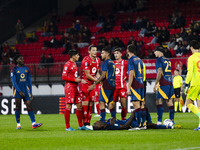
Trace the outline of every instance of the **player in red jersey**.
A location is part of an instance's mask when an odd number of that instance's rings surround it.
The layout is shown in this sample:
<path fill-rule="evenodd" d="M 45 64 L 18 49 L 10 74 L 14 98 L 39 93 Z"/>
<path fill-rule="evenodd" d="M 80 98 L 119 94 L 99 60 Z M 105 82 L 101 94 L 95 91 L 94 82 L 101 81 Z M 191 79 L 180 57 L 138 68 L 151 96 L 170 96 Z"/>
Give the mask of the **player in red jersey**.
<path fill-rule="evenodd" d="M 122 50 L 120 48 L 116 48 L 114 51 L 114 55 L 116 60 L 114 61 L 116 68 L 116 77 L 115 81 L 116 85 L 116 90 L 114 91 L 114 95 L 113 99 L 114 103 L 118 102 L 119 98 L 120 98 L 121 107 L 122 111 L 121 112 L 121 116 L 122 120 L 126 120 L 127 108 L 126 109 L 127 101 L 127 85 L 126 81 L 128 77 L 128 73 L 127 72 L 128 70 L 127 65 L 127 61 L 126 61 L 121 58 L 122 54 Z"/>
<path fill-rule="evenodd" d="M 83 116 L 82 109 L 81 98 L 79 97 L 79 93 L 77 89 L 78 82 L 79 83 L 87 83 L 84 79 L 80 79 L 78 76 L 78 68 L 75 62 L 76 61 L 78 61 L 79 57 L 78 51 L 74 50 L 71 50 L 69 51 L 70 59 L 64 66 L 62 76 L 62 80 L 66 81 L 65 82 L 65 91 L 66 107 L 64 115 L 65 117 L 66 131 L 74 131 L 76 130 L 71 127 L 70 126 L 70 114 L 72 106 L 72 104 L 76 104 L 77 107 L 76 112 L 77 117 L 79 125 L 78 129 L 81 130 L 90 130 L 84 126 L 83 123 Z"/>
<path fill-rule="evenodd" d="M 84 125 L 86 126 L 90 126 L 90 122 L 92 115 L 92 109 L 94 102 L 95 90 L 90 91 L 90 92 L 87 90 L 93 83 L 97 81 L 97 74 L 99 74 L 100 66 L 100 58 L 96 57 L 97 55 L 97 47 L 93 45 L 92 45 L 88 47 L 89 56 L 84 57 L 84 58 L 81 63 L 81 79 L 84 79 L 88 82 L 85 84 L 80 83 L 80 91 L 81 89 L 83 96 L 84 94 L 84 98 L 82 102 L 82 103 L 84 114 Z"/>

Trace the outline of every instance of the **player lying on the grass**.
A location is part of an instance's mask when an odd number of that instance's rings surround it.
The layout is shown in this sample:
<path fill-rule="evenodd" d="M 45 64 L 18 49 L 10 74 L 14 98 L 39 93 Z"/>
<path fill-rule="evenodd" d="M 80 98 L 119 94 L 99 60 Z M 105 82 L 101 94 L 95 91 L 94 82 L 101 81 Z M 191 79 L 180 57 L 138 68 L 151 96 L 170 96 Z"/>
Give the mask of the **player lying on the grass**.
<path fill-rule="evenodd" d="M 120 120 L 113 118 L 107 119 L 109 120 L 101 121 L 96 121 L 93 125 L 93 130 L 125 130 L 129 129 L 130 130 L 134 130 L 138 125 L 138 123 L 135 116 L 135 112 L 134 110 L 131 114 L 131 115 L 128 119 L 124 120 Z M 174 126 L 159 125 L 152 123 L 150 114 L 149 113 L 147 108 L 147 112 L 146 110 L 147 114 L 146 113 L 147 118 L 147 121 L 146 126 L 147 124 L 147 129 L 172 129 L 173 127 Z M 138 129 L 140 129 L 139 127 Z"/>
<path fill-rule="evenodd" d="M 17 55 L 15 58 L 15 62 L 17 65 L 12 69 L 11 74 L 11 80 L 14 88 L 14 92 L 13 96 L 15 99 L 16 106 L 15 111 L 15 116 L 17 124 L 17 128 L 15 129 L 21 129 L 20 120 L 21 104 L 21 100 L 22 98 L 27 108 L 28 114 L 31 120 L 32 124 L 32 128 L 34 129 L 39 127 L 42 126 L 42 123 L 37 124 L 35 121 L 35 117 L 32 106 L 32 101 L 33 97 L 32 92 L 32 86 L 30 69 L 28 67 L 24 66 L 24 57 L 21 55 Z"/>

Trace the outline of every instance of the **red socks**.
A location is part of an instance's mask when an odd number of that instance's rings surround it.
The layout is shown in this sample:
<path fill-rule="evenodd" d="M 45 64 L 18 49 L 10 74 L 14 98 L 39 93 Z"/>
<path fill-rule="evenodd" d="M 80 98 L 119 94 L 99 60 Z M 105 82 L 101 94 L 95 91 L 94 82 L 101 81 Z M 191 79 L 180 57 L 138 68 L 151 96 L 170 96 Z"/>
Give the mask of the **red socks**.
<path fill-rule="evenodd" d="M 68 129 L 70 126 L 70 115 L 71 109 L 67 109 L 66 107 L 64 115 L 65 119 L 66 128 Z"/>
<path fill-rule="evenodd" d="M 97 112 L 99 116 L 100 114 L 100 112 L 99 103 L 97 103 L 96 106 Z"/>
<path fill-rule="evenodd" d="M 84 105 L 82 106 L 83 110 L 83 122 L 86 123 L 87 123 L 88 117 L 88 106 L 86 105 Z"/>
<path fill-rule="evenodd" d="M 91 124 L 90 123 L 90 122 L 92 115 L 92 107 L 94 106 L 89 106 L 88 117 L 87 123 Z"/>
<path fill-rule="evenodd" d="M 122 106 L 121 116 L 122 120 L 126 120 L 127 108 L 125 107 L 123 108 Z"/>
<path fill-rule="evenodd" d="M 79 127 L 82 127 L 83 125 L 83 113 L 82 109 L 76 109 L 76 114 L 78 121 Z"/>

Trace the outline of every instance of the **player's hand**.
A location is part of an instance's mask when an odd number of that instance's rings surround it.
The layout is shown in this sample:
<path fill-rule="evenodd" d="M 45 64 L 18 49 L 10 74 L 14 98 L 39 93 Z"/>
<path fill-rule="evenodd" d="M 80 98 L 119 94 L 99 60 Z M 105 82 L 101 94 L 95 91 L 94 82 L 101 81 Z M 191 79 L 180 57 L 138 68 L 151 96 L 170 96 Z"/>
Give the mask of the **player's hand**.
<path fill-rule="evenodd" d="M 25 94 L 21 91 L 20 90 L 19 95 L 24 98 L 25 96 Z"/>
<path fill-rule="evenodd" d="M 82 79 L 78 78 L 76 78 L 75 81 L 76 82 L 78 83 L 81 82 Z"/>
<path fill-rule="evenodd" d="M 89 85 L 88 91 L 92 91 L 95 87 L 95 84 L 94 84 L 90 86 Z"/>
<path fill-rule="evenodd" d="M 153 89 L 153 90 L 156 94 L 157 86 L 158 85 L 155 85 Z"/>
<path fill-rule="evenodd" d="M 184 94 L 187 95 L 189 87 L 187 83 L 185 86 Z"/>
<path fill-rule="evenodd" d="M 82 79 L 81 78 L 81 83 L 85 84 L 88 83 L 86 80 Z"/>
<path fill-rule="evenodd" d="M 131 94 L 131 92 L 129 88 L 127 91 L 127 95 L 130 96 Z"/>
<path fill-rule="evenodd" d="M 31 100 L 33 100 L 33 95 L 31 93 Z"/>

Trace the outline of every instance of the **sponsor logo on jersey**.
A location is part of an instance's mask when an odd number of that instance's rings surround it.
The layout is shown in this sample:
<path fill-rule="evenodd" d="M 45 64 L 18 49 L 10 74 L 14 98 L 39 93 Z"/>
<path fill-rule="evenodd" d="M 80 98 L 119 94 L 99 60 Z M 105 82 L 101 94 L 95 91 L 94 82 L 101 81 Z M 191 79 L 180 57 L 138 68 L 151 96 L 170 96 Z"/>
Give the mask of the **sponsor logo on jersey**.
<path fill-rule="evenodd" d="M 116 74 L 118 75 L 120 72 L 119 68 L 116 68 Z"/>
<path fill-rule="evenodd" d="M 22 73 L 20 76 L 22 79 L 25 78 L 25 74 Z"/>
<path fill-rule="evenodd" d="M 92 73 L 96 73 L 96 69 L 97 71 L 96 67 L 93 67 L 92 69 Z"/>

